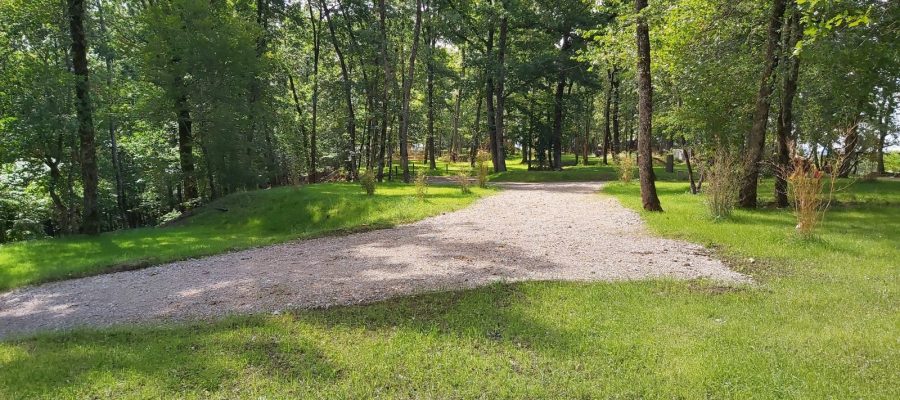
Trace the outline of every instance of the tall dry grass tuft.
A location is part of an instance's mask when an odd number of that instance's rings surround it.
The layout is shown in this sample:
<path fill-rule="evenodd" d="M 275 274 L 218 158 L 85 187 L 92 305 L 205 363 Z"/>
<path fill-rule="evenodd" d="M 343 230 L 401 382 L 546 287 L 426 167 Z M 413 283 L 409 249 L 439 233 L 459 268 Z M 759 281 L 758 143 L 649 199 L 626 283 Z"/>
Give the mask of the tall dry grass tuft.
<path fill-rule="evenodd" d="M 792 171 L 787 178 L 789 196 L 793 204 L 797 221 L 796 230 L 801 236 L 810 237 L 819 223 L 823 220 L 834 193 L 836 174 L 832 173 L 828 177 L 812 163 L 808 160 L 803 158 L 794 158 Z"/>
<path fill-rule="evenodd" d="M 428 184 L 427 177 L 426 168 L 421 168 L 417 173 L 414 181 L 416 192 L 416 196 L 419 200 L 423 200 L 427 196 Z"/>
<path fill-rule="evenodd" d="M 467 172 L 461 171 L 454 176 L 461 190 L 462 194 L 469 194 L 472 192 L 470 187 L 471 183 L 469 179 L 469 175 Z"/>
<path fill-rule="evenodd" d="M 736 204 L 738 199 L 741 170 L 739 160 L 726 151 L 720 149 L 717 153 L 711 165 L 707 166 L 705 172 L 707 183 L 703 190 L 706 197 L 706 202 L 710 215 L 715 219 L 724 219 L 730 217 Z"/>
<path fill-rule="evenodd" d="M 360 176 L 359 180 L 360 184 L 364 189 L 367 195 L 371 196 L 374 195 L 376 188 L 376 176 L 372 170 L 367 170 Z"/>
<path fill-rule="evenodd" d="M 488 162 L 491 158 L 490 152 L 482 151 L 478 151 L 476 158 L 476 169 L 479 187 L 483 188 L 487 187 L 489 171 Z"/>
<path fill-rule="evenodd" d="M 634 175 L 635 165 L 635 161 L 633 157 L 626 153 L 625 155 L 617 159 L 618 160 L 614 159 L 615 166 L 620 180 L 622 183 L 629 184 L 632 180 Z"/>

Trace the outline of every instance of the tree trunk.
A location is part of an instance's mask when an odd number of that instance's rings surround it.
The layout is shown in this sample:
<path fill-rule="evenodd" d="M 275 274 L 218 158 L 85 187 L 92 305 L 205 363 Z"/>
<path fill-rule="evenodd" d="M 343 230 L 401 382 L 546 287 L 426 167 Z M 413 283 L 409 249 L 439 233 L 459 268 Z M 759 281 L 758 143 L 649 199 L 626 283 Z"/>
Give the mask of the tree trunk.
<path fill-rule="evenodd" d="M 470 155 L 470 166 L 473 167 L 475 166 L 477 156 L 480 145 L 480 129 L 482 109 L 482 104 L 483 100 L 482 96 L 476 96 L 477 100 L 476 113 L 472 134 L 472 141 Z"/>
<path fill-rule="evenodd" d="M 421 27 L 422 15 L 422 0 L 416 0 L 416 13 L 412 45 L 410 53 L 408 75 L 403 82 L 403 93 L 401 117 L 401 123 L 399 135 L 400 155 L 401 168 L 403 169 L 403 181 L 409 184 L 410 180 L 408 149 L 408 140 L 409 118 L 411 90 L 415 71 L 415 61 Z"/>
<path fill-rule="evenodd" d="M 461 112 L 461 105 L 462 101 L 465 75 L 465 52 L 464 48 L 461 48 L 461 57 L 463 61 L 463 66 L 457 90 L 453 120 L 453 134 L 450 147 L 450 158 L 452 162 L 457 162 L 459 153 L 461 149 L 461 138 L 459 132 L 459 128 Z"/>
<path fill-rule="evenodd" d="M 108 111 L 107 114 L 107 126 L 110 143 L 110 155 L 114 174 L 116 194 L 116 199 L 122 221 L 127 227 L 134 227 L 135 225 L 130 217 L 129 217 L 125 187 L 121 171 L 121 163 L 119 159 L 118 149 L 116 135 L 116 125 L 113 113 Z M 111 52 L 108 49 L 103 55 L 106 71 L 106 83 L 108 90 L 112 91 L 113 81 L 113 69 L 112 65 L 113 61 Z M 109 45 L 109 38 L 104 14 L 103 1 L 97 2 L 97 13 L 100 31 L 104 41 Z"/>
<path fill-rule="evenodd" d="M 765 134 L 774 82 L 772 76 L 777 66 L 783 17 L 786 7 L 785 0 L 774 0 L 768 28 L 768 37 L 763 71 L 760 80 L 760 84 L 756 100 L 751 129 L 746 138 L 744 152 L 744 172 L 739 195 L 739 206 L 746 208 L 755 208 L 757 204 L 757 195 L 759 171 L 765 142 Z"/>
<path fill-rule="evenodd" d="M 786 72 L 783 81 L 781 105 L 776 128 L 776 157 L 775 180 L 775 202 L 777 207 L 783 208 L 789 205 L 788 199 L 787 176 L 790 172 L 790 159 L 789 144 L 793 128 L 793 102 L 797 88 L 797 83 L 799 75 L 799 55 L 789 58 L 792 50 L 800 39 L 802 34 L 802 29 L 799 22 L 799 11 L 792 0 L 790 14 L 784 34 L 784 45 L 782 50 L 785 56 L 784 64 Z"/>
<path fill-rule="evenodd" d="M 195 174 L 195 166 L 193 154 L 193 146 L 192 123 L 190 111 L 188 107 L 186 95 L 181 95 L 176 102 L 177 119 L 178 129 L 178 147 L 181 171 L 182 174 L 183 196 L 182 202 L 187 202 L 198 197 L 198 192 Z"/>
<path fill-rule="evenodd" d="M 380 61 L 382 65 L 383 79 L 381 106 L 381 129 L 377 171 L 377 180 L 382 183 L 384 174 L 385 154 L 387 139 L 388 125 L 390 121 L 388 114 L 388 108 L 390 100 L 390 85 L 393 77 L 388 59 L 388 51 L 389 45 L 387 37 L 386 16 L 386 11 L 385 0 L 379 0 L 378 4 L 379 20 L 379 32 L 380 36 L 379 49 L 379 53 Z"/>
<path fill-rule="evenodd" d="M 565 57 L 572 44 L 571 37 L 567 34 L 562 39 L 562 45 L 560 51 L 560 64 L 557 69 L 557 74 L 556 89 L 554 98 L 553 131 L 551 139 L 551 146 L 553 155 L 553 159 L 551 165 L 553 170 L 562 170 L 562 151 L 561 151 L 563 112 L 563 97 L 566 84 L 566 76 L 562 58 Z"/>
<path fill-rule="evenodd" d="M 844 145 L 841 153 L 841 157 L 838 172 L 838 177 L 847 179 L 856 163 L 856 149 L 859 138 L 858 130 L 859 124 L 859 118 L 858 116 L 847 130 L 844 140 Z"/>
<path fill-rule="evenodd" d="M 505 146 L 505 56 L 507 48 L 508 24 L 507 18 L 504 14 L 500 21 L 498 51 L 497 56 L 497 78 L 495 95 L 496 97 L 495 138 L 496 144 L 496 153 L 495 172 L 503 172 L 507 170 L 505 159 L 506 157 Z"/>
<path fill-rule="evenodd" d="M 352 89 L 352 83 L 346 61 L 336 36 L 336 30 L 327 5 L 324 0 L 321 0 L 320 3 L 323 15 L 328 25 L 331 41 L 339 61 L 343 85 L 344 98 L 347 109 L 346 125 L 349 138 L 348 149 L 348 158 L 346 167 L 348 174 L 347 180 L 356 180 L 357 151 L 356 153 L 356 134 L 355 113 L 353 104 Z"/>
<path fill-rule="evenodd" d="M 98 167 L 96 158 L 95 139 L 90 92 L 89 73 L 87 57 L 87 43 L 84 26 L 85 10 L 84 0 L 68 0 L 68 8 L 71 39 L 72 63 L 76 81 L 75 85 L 79 140 L 79 150 L 83 188 L 83 212 L 81 229 L 83 233 L 96 234 L 100 232 L 100 217 L 98 207 Z"/>
<path fill-rule="evenodd" d="M 616 66 L 613 67 L 612 84 L 613 89 L 612 100 L 613 105 L 612 116 L 612 140 L 611 147 L 613 160 L 616 160 L 620 151 L 620 127 L 619 122 L 620 115 L 619 111 L 620 93 L 620 84 L 618 76 L 618 70 Z"/>
<path fill-rule="evenodd" d="M 311 127 L 310 133 L 309 152 L 309 160 L 308 183 L 317 183 L 317 111 L 319 91 L 318 82 L 319 71 L 320 39 L 321 11 L 315 19 L 312 6 L 312 1 L 307 2 L 308 7 L 310 22 L 312 26 L 313 44 L 313 78 Z"/>
<path fill-rule="evenodd" d="M 605 94 L 604 111 L 604 131 L 603 154 L 603 162 L 606 166 L 608 163 L 608 154 L 610 153 L 611 131 L 611 104 L 613 87 L 612 83 L 613 75 L 612 70 L 608 69 L 607 71 L 607 75 L 609 83 Z"/>
<path fill-rule="evenodd" d="M 427 30 L 428 51 L 427 70 L 427 80 L 426 84 L 427 88 L 427 130 L 427 154 L 430 170 L 436 169 L 435 143 L 434 130 L 434 57 L 435 39 L 433 36 L 432 28 L 430 26 Z"/>
<path fill-rule="evenodd" d="M 652 168 L 651 132 L 652 128 L 652 89 L 650 67 L 651 62 L 650 53 L 649 28 L 645 17 L 639 15 L 636 29 L 636 37 L 638 53 L 637 69 L 638 73 L 638 111 L 639 115 L 638 134 L 638 164 L 643 208 L 648 211 L 663 211 L 656 193 L 654 172 Z M 647 6 L 647 0 L 635 0 L 635 11 L 640 15 L 641 10 Z"/>

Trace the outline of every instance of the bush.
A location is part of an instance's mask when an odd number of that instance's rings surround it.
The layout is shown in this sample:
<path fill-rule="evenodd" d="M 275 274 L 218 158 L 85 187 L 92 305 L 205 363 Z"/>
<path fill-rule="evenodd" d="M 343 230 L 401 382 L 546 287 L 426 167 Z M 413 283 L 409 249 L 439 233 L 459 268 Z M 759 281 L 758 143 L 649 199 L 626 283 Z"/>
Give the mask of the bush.
<path fill-rule="evenodd" d="M 635 164 L 635 160 L 630 155 L 626 154 L 616 160 L 614 160 L 619 179 L 622 183 L 629 184 L 633 178 L 634 174 Z"/>
<path fill-rule="evenodd" d="M 470 175 L 466 172 L 461 171 L 457 173 L 456 178 L 457 181 L 463 194 L 470 194 L 471 192 L 469 176 Z"/>
<path fill-rule="evenodd" d="M 427 194 L 428 184 L 427 180 L 428 176 L 425 168 L 423 168 L 418 171 L 414 180 L 416 191 L 416 197 L 421 200 L 425 198 Z"/>
<path fill-rule="evenodd" d="M 479 187 L 484 188 L 487 186 L 488 181 L 489 169 L 487 165 L 487 161 L 491 159 L 491 155 L 487 152 L 483 151 L 479 151 L 476 157 L 476 165 L 477 175 Z"/>
<path fill-rule="evenodd" d="M 370 196 L 374 195 L 376 188 L 376 176 L 372 170 L 368 170 L 360 176 L 359 180 L 360 184 L 364 189 L 366 194 Z"/>
<path fill-rule="evenodd" d="M 833 174 L 830 180 L 830 189 L 826 194 L 823 179 L 825 174 L 808 160 L 798 157 L 794 162 L 792 172 L 787 178 L 789 197 L 793 203 L 797 220 L 796 230 L 802 236 L 807 237 L 811 236 L 816 226 L 823 220 L 834 190 L 835 177 Z"/>
<path fill-rule="evenodd" d="M 741 169 L 738 160 L 725 151 L 719 151 L 713 161 L 712 165 L 708 166 L 706 171 L 707 183 L 703 191 L 706 197 L 706 203 L 711 216 L 715 219 L 719 219 L 728 218 L 731 214 L 738 199 Z"/>

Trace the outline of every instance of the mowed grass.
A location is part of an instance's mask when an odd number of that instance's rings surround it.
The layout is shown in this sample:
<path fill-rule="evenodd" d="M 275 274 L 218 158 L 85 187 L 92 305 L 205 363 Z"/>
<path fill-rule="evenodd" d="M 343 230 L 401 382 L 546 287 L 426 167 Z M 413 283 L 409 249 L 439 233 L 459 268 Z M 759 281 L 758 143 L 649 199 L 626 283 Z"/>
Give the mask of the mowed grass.
<path fill-rule="evenodd" d="M 366 196 L 360 186 L 356 184 L 331 183 L 244 192 L 225 197 L 199 210 L 197 214 L 170 227 L 137 229 L 106 233 L 95 237 L 77 236 L 0 245 L 0 291 L 24 285 L 101 273 L 113 270 L 136 268 L 174 260 L 220 253 L 228 251 L 329 234 L 386 227 L 461 208 L 491 191 L 475 188 L 473 195 L 463 195 L 457 187 L 431 187 L 425 200 L 417 200 L 414 186 L 387 183 L 379 185 L 375 197 Z"/>
<path fill-rule="evenodd" d="M 900 343 L 897 338 L 900 321 L 900 255 L 896 243 L 900 227 L 900 183 L 893 181 L 858 183 L 843 193 L 814 240 L 801 240 L 794 235 L 790 210 L 737 211 L 733 220 L 714 222 L 706 216 L 701 197 L 688 194 L 686 183 L 658 183 L 665 214 L 642 213 L 651 230 L 712 245 L 737 268 L 755 278 L 756 285 L 732 287 L 705 281 L 680 282 L 667 280 L 612 283 L 573 283 L 533 282 L 497 285 L 468 291 L 425 294 L 368 305 L 155 327 L 129 327 L 50 334 L 0 343 L 0 398 L 633 398 L 900 398 Z M 606 191 L 636 210 L 639 206 L 638 185 L 609 184 Z"/>

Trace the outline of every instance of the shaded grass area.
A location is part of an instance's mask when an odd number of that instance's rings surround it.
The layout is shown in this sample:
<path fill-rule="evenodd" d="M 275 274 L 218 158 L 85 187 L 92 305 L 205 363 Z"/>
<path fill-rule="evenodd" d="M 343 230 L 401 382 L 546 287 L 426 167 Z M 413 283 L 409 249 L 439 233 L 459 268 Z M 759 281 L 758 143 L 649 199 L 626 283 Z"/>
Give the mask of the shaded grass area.
<path fill-rule="evenodd" d="M 563 162 L 563 171 L 541 170 L 528 170 L 527 164 L 522 163 L 522 158 L 511 158 L 507 160 L 507 171 L 491 174 L 491 181 L 498 182 L 567 182 L 590 181 L 613 181 L 618 179 L 618 172 L 613 164 L 612 157 L 608 159 L 609 164 L 602 164 L 602 158 L 596 157 L 590 157 L 586 166 L 580 161 L 577 165 L 573 154 L 564 154 L 562 158 Z M 688 179 L 685 164 L 676 164 L 673 173 L 666 172 L 663 164 L 654 159 L 654 172 L 659 181 L 679 181 Z M 633 179 L 637 179 L 637 170 Z M 696 179 L 697 171 L 694 171 Z"/>
<path fill-rule="evenodd" d="M 176 397 L 181 398 L 567 398 L 900 398 L 900 343 L 896 339 L 900 318 L 900 254 L 895 241 L 900 231 L 900 186 L 895 180 L 855 184 L 827 218 L 816 240 L 801 240 L 793 235 L 789 210 L 737 211 L 732 221 L 711 222 L 699 197 L 688 194 L 685 183 L 660 182 L 659 191 L 666 214 L 643 214 L 652 231 L 713 245 L 737 267 L 757 280 L 755 287 L 725 287 L 706 281 L 676 282 L 667 280 L 593 284 L 540 282 L 495 285 L 468 291 L 426 294 L 368 305 L 156 327 L 131 327 L 44 335 L 0 344 L 0 398 Z M 638 185 L 610 184 L 605 192 L 638 209 Z"/>
<path fill-rule="evenodd" d="M 95 237 L 77 236 L 0 245 L 0 290 L 36 283 L 151 265 L 181 259 L 282 242 L 293 239 L 306 238 L 344 232 L 388 227 L 396 224 L 410 222 L 443 212 L 462 208 L 490 190 L 476 189 L 473 195 L 463 195 L 457 187 L 431 187 L 425 201 L 415 199 L 415 187 L 398 184 L 380 184 L 374 197 L 366 197 L 358 184 L 331 183 L 253 191 L 231 195 L 216 201 L 201 209 L 193 216 L 170 227 L 137 229 L 106 233 Z"/>

